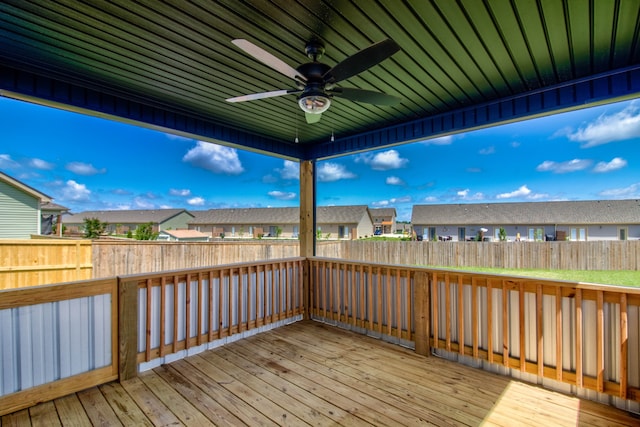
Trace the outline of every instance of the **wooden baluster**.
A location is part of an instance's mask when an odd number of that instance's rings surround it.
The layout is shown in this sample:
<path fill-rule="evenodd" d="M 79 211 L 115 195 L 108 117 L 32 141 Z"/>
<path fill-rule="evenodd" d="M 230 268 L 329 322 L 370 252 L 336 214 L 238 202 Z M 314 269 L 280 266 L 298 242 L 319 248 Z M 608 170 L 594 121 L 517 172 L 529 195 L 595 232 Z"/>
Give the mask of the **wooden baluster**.
<path fill-rule="evenodd" d="M 146 323 L 145 340 L 145 361 L 151 361 L 151 347 L 152 315 L 151 317 L 152 309 L 152 280 L 147 278 L 146 283 L 146 314 L 145 319 Z"/>
<path fill-rule="evenodd" d="M 494 363 L 493 338 L 493 293 L 491 281 L 487 279 L 486 281 L 487 297 L 487 343 L 488 359 L 489 363 Z"/>
<path fill-rule="evenodd" d="M 197 282 L 197 299 L 198 297 L 197 306 L 197 345 L 202 345 L 202 334 L 203 328 L 202 311 L 203 307 L 202 288 L 203 283 L 202 278 L 202 272 L 199 272 Z"/>
<path fill-rule="evenodd" d="M 509 343 L 509 313 L 508 309 L 509 293 L 506 280 L 502 280 L 502 310 L 503 332 L 503 364 L 505 367 L 509 367 L 510 350 Z"/>
<path fill-rule="evenodd" d="M 213 295 L 214 293 L 214 289 L 213 285 L 214 277 L 213 270 L 209 270 L 208 275 L 208 326 L 209 326 L 208 331 L 208 340 L 209 342 L 213 341 L 214 321 L 213 315 L 214 313 L 213 305 L 214 303 L 214 299 Z"/>
<path fill-rule="evenodd" d="M 521 280 L 519 283 L 519 323 L 520 361 L 520 368 L 521 372 L 526 372 L 526 355 L 525 314 L 525 295 L 524 284 Z"/>
<path fill-rule="evenodd" d="M 174 274 L 173 278 L 174 294 L 174 302 L 173 300 L 174 305 L 173 328 L 172 353 L 177 352 L 178 330 L 179 303 L 179 293 L 178 276 Z"/>
<path fill-rule="evenodd" d="M 439 295 L 438 288 L 437 273 L 433 271 L 432 275 L 431 292 L 432 297 L 433 325 L 433 331 L 434 339 L 433 346 L 436 350 L 439 346 Z"/>
<path fill-rule="evenodd" d="M 544 375 L 544 338 L 543 329 L 544 325 L 543 310 L 543 299 L 542 284 L 536 284 L 536 332 L 537 354 L 537 375 L 542 378 Z"/>
<path fill-rule="evenodd" d="M 160 280 L 160 326 L 159 324 L 160 331 L 160 335 L 159 356 L 162 357 L 165 355 L 165 348 L 164 348 L 166 340 L 166 328 L 165 324 L 166 320 L 166 276 L 162 276 Z"/>
<path fill-rule="evenodd" d="M 627 298 L 627 294 L 621 292 L 620 297 L 620 357 L 619 364 L 620 368 L 619 370 L 620 380 L 619 378 L 620 390 L 619 397 L 623 399 L 627 399 L 627 392 L 628 360 L 628 333 Z"/>
<path fill-rule="evenodd" d="M 475 276 L 471 278 L 472 306 L 472 333 L 473 335 L 472 340 L 472 344 L 473 348 L 472 351 L 473 357 L 477 359 L 479 356 L 479 333 L 478 310 L 478 300 L 477 295 L 478 289 Z"/>
<path fill-rule="evenodd" d="M 562 313 L 562 289 L 558 286 L 556 286 L 556 296 L 555 294 L 556 303 L 555 308 L 556 316 L 556 378 L 558 381 L 562 381 L 563 375 L 563 342 Z"/>
<path fill-rule="evenodd" d="M 604 292 L 601 290 L 596 291 L 597 299 L 596 301 L 597 305 L 597 323 L 596 332 L 597 354 L 596 360 L 597 368 L 596 366 L 597 378 L 597 386 L 596 390 L 599 392 L 604 392 L 604 348 L 603 350 L 604 342 L 604 311 L 603 307 L 604 303 Z"/>
<path fill-rule="evenodd" d="M 445 273 L 445 342 L 447 351 L 451 351 L 451 313 L 452 309 L 451 302 L 450 276 L 449 273 Z"/>
<path fill-rule="evenodd" d="M 187 274 L 185 280 L 185 342 L 185 348 L 188 349 L 190 348 L 190 341 L 191 319 L 191 278 L 190 274 Z"/>
<path fill-rule="evenodd" d="M 576 386 L 581 387 L 583 386 L 583 322 L 582 299 L 582 289 L 576 289 L 575 301 L 576 309 Z"/>
<path fill-rule="evenodd" d="M 465 354 L 464 333 L 464 318 L 463 279 L 463 275 L 458 275 L 457 291 L 458 297 L 457 312 L 458 332 L 459 352 L 460 356 Z"/>
<path fill-rule="evenodd" d="M 396 298 L 396 329 L 397 327 L 396 334 L 397 338 L 400 339 L 402 338 L 402 292 L 402 285 L 401 270 L 397 268 L 396 273 L 395 292 Z"/>

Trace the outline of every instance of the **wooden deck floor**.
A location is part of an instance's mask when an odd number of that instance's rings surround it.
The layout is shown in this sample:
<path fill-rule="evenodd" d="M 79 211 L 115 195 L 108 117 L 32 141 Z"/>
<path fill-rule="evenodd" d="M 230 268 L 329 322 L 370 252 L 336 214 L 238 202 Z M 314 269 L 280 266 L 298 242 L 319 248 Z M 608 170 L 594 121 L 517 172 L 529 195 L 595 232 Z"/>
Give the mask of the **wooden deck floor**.
<path fill-rule="evenodd" d="M 212 425 L 320 425 L 385 425 L 480 425 L 583 426 L 640 425 L 640 419 L 628 413 L 600 404 L 557 393 L 433 357 L 423 358 L 406 349 L 315 322 L 299 322 L 163 366 L 124 383 L 113 383 L 94 388 L 2 417 L 1 426 L 25 425 L 40 426 L 71 425 L 75 426 L 92 425 L 158 426 L 177 425 L 201 426 Z"/>

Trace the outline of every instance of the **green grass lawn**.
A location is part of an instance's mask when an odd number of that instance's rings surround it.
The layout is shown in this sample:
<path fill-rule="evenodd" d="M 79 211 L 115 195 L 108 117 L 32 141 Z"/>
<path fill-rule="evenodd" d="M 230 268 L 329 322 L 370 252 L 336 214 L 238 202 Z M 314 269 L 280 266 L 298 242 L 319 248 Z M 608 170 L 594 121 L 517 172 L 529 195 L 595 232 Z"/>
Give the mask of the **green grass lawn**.
<path fill-rule="evenodd" d="M 588 271 L 556 270 L 515 269 L 472 267 L 462 268 L 434 267 L 461 271 L 474 271 L 491 274 L 500 274 L 516 276 L 540 278 L 556 280 L 562 280 L 591 283 L 638 287 L 640 287 L 640 271 L 625 270 L 619 271 L 606 271 L 602 270 Z"/>

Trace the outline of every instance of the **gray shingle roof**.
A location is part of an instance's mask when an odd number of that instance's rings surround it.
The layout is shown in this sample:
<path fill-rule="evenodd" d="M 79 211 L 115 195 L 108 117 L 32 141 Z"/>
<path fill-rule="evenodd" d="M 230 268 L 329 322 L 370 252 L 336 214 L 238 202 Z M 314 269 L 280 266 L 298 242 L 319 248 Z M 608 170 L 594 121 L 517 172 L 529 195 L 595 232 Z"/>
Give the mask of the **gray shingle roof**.
<path fill-rule="evenodd" d="M 85 218 L 96 218 L 102 222 L 113 224 L 119 224 L 117 223 L 128 224 L 145 223 L 150 222 L 160 224 L 184 212 L 192 216 L 194 216 L 184 209 L 161 209 L 157 210 L 123 210 L 101 211 L 87 211 L 63 217 L 63 223 L 72 224 L 83 223 Z"/>
<path fill-rule="evenodd" d="M 396 215 L 396 209 L 394 208 L 372 208 L 371 210 L 370 208 L 371 215 L 374 217 L 383 217 L 381 216 L 390 217 L 395 217 Z"/>
<path fill-rule="evenodd" d="M 192 225 L 205 224 L 212 224 L 216 225 L 229 224 L 244 224 L 248 225 L 259 224 L 299 224 L 299 207 L 286 207 L 284 208 L 245 208 L 223 209 L 213 209 L 205 211 L 191 211 L 194 215 L 194 219 L 187 222 Z M 318 207 L 316 222 L 326 224 L 343 224 L 358 223 L 368 211 L 367 205 L 354 205 L 352 206 L 334 206 Z"/>
<path fill-rule="evenodd" d="M 497 203 L 467 204 L 426 205 L 414 205 L 411 222 L 415 225 L 501 225 L 534 224 L 538 225 L 553 224 L 570 224 L 575 225 L 586 224 L 640 224 L 640 199 L 628 200 L 561 201 L 551 202 Z"/>

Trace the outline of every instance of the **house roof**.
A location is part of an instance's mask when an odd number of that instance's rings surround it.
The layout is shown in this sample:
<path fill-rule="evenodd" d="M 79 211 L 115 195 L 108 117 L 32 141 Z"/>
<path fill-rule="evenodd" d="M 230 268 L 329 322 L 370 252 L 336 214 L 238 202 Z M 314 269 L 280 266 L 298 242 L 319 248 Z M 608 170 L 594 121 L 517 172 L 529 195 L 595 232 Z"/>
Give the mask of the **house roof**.
<path fill-rule="evenodd" d="M 199 2 L 114 0 L 108 1 L 12 1 L 0 1 L 0 94 L 159 128 L 205 141 L 216 142 L 295 159 L 319 159 L 438 136 L 638 96 L 640 65 L 640 1 L 509 0 L 479 0 L 361 1 L 306 0 Z M 376 42 L 392 38 L 401 50 L 373 68 L 339 82 L 338 86 L 383 92 L 403 99 L 399 104 L 390 106 L 348 101 L 336 97 L 319 123 L 307 124 L 294 94 L 233 104 L 224 99 L 245 94 L 295 88 L 294 80 L 255 59 L 231 42 L 234 38 L 246 39 L 294 68 L 308 61 L 304 45 L 312 39 L 322 39 L 325 49 L 321 62 L 331 67 Z"/>
<path fill-rule="evenodd" d="M 50 202 L 45 202 L 40 204 L 40 208 L 42 212 L 64 213 L 69 211 L 69 208 Z"/>
<path fill-rule="evenodd" d="M 113 224 L 139 224 L 151 222 L 155 224 L 160 224 L 182 213 L 186 213 L 193 217 L 192 214 L 184 209 L 162 209 L 158 210 L 123 210 L 101 211 L 87 211 L 65 216 L 63 218 L 63 223 L 70 224 L 83 223 L 85 218 L 96 218 L 102 222 Z"/>
<path fill-rule="evenodd" d="M 7 184 L 12 186 L 23 192 L 28 194 L 42 202 L 51 202 L 52 198 L 51 197 L 20 181 L 0 171 L 0 180 Z"/>
<path fill-rule="evenodd" d="M 180 239 L 206 238 L 210 237 L 210 235 L 196 230 L 180 229 L 174 230 L 163 230 L 159 232 L 162 234 L 167 234 L 175 238 Z"/>
<path fill-rule="evenodd" d="M 373 218 L 374 217 L 379 217 L 383 216 L 388 217 L 393 217 L 397 216 L 397 213 L 395 208 L 370 208 L 370 212 Z"/>
<path fill-rule="evenodd" d="M 561 201 L 549 202 L 498 203 L 466 204 L 414 205 L 411 222 L 415 225 L 512 225 L 527 224 L 532 225 L 559 224 L 576 225 L 601 224 L 640 224 L 640 200 L 636 199 L 626 200 Z"/>
<path fill-rule="evenodd" d="M 213 209 L 205 211 L 192 211 L 194 219 L 187 222 L 190 224 L 211 224 L 215 225 L 232 224 L 255 225 L 298 224 L 300 220 L 299 215 L 299 207 L 286 207 L 282 208 L 244 208 L 222 209 Z M 359 223 L 368 210 L 367 205 L 354 205 L 350 206 L 335 206 L 317 207 L 317 213 L 316 222 L 324 224 L 346 224 Z"/>

